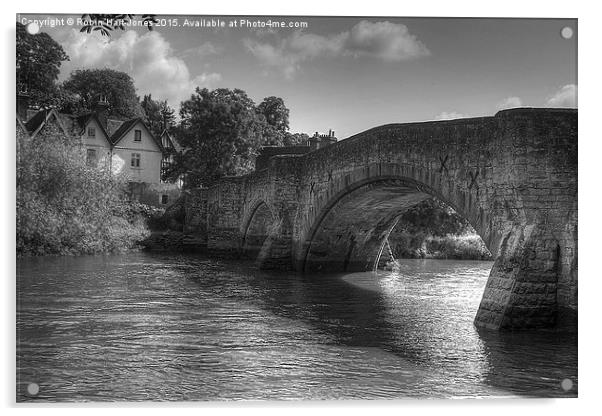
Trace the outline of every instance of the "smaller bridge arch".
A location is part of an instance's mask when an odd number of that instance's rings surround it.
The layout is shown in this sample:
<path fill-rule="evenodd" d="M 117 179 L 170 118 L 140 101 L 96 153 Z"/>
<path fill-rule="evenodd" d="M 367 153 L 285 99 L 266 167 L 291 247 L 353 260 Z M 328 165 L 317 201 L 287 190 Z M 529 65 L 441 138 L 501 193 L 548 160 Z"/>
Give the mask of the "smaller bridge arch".
<path fill-rule="evenodd" d="M 250 210 L 247 219 L 243 222 L 243 226 L 241 231 L 242 237 L 241 247 L 243 255 L 255 260 L 256 265 L 260 268 L 265 269 L 290 269 L 291 261 L 291 225 L 289 220 L 278 213 L 274 208 L 269 206 L 269 204 L 261 200 L 253 203 L 254 208 Z"/>
<path fill-rule="evenodd" d="M 225 249 L 255 251 L 260 267 L 337 270 L 371 269 L 394 222 L 405 209 L 433 195 L 449 205 L 470 222 L 496 259 L 475 321 L 478 326 L 497 329 L 553 326 L 563 314 L 575 315 L 577 305 L 577 110 L 524 108 L 501 111 L 494 116 L 458 120 L 384 125 L 365 131 L 338 143 L 300 156 L 280 155 L 271 158 L 266 168 L 244 177 L 223 179 L 209 192 L 207 204 L 207 246 L 209 250 Z"/>
<path fill-rule="evenodd" d="M 243 222 L 242 237 L 242 251 L 244 255 L 250 258 L 256 259 L 259 255 L 264 244 L 268 238 L 275 225 L 276 218 L 269 206 L 264 201 L 260 200 L 255 203 L 253 208 L 249 211 L 247 219 Z"/>

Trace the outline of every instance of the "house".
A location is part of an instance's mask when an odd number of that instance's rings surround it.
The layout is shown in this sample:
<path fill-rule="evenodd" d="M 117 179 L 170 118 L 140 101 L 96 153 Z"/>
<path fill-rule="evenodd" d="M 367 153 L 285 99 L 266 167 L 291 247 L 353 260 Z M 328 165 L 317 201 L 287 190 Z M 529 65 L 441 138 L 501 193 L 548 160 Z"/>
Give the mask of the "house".
<path fill-rule="evenodd" d="M 315 132 L 314 136 L 310 137 L 308 141 L 308 144 L 311 150 L 316 150 L 328 146 L 337 142 L 337 138 L 335 136 L 335 132 L 330 129 L 328 134 L 322 134 Z"/>
<path fill-rule="evenodd" d="M 337 139 L 333 130 L 329 130 L 329 134 L 321 134 L 317 132 L 307 140 L 301 143 L 291 146 L 263 146 L 260 150 L 255 161 L 255 170 L 261 170 L 266 169 L 269 165 L 269 159 L 275 156 L 290 155 L 302 155 L 315 150 L 329 146 L 337 142 Z"/>
<path fill-rule="evenodd" d="M 161 163 L 161 177 L 174 162 L 174 153 L 181 153 L 185 150 L 172 136 L 167 129 L 164 129 L 160 137 L 161 144 L 166 151 Z"/>
<path fill-rule="evenodd" d="M 86 163 L 91 166 L 109 170 L 113 175 L 122 175 L 130 185 L 130 197 L 144 203 L 159 206 L 168 206 L 180 196 L 181 183 L 172 184 L 162 181 L 162 175 L 173 161 L 173 151 L 182 150 L 169 132 L 164 131 L 160 138 L 155 137 L 141 118 L 125 120 L 110 119 L 107 114 L 108 103 L 101 99 L 90 113 L 78 116 L 60 113 L 54 109 L 42 109 L 33 113 L 20 101 L 17 96 L 17 129 L 24 129 L 27 137 L 34 139 L 44 130 L 53 129 L 67 136 L 78 138 L 85 150 Z"/>

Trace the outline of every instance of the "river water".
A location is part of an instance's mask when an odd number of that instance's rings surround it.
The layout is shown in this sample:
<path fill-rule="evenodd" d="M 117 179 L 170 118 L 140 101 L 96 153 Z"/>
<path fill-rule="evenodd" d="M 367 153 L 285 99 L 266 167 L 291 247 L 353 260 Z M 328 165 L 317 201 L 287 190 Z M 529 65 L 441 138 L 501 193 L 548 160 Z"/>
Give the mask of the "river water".
<path fill-rule="evenodd" d="M 17 263 L 17 401 L 64 401 L 344 399 L 374 399 L 538 396 L 543 397 L 577 397 L 577 355 L 576 334 L 549 331 L 504 333 L 476 331 L 473 321 L 492 263 L 475 261 L 421 260 L 402 260 L 400 272 L 359 273 L 306 276 L 289 272 L 261 272 L 244 262 L 221 261 L 193 255 L 133 253 L 124 255 L 21 259 Z"/>

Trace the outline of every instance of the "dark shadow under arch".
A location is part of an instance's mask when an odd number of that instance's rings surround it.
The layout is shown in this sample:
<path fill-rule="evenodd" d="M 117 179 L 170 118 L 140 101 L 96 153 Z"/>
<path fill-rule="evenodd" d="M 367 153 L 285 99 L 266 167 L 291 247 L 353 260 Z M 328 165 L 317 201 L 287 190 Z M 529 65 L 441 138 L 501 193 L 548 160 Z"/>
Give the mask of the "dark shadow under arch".
<path fill-rule="evenodd" d="M 378 263 L 378 259 L 389 234 L 404 211 L 428 198 L 437 197 L 466 219 L 482 238 L 480 230 L 473 223 L 474 219 L 462 211 L 458 206 L 430 187 L 411 178 L 395 176 L 379 176 L 359 181 L 346 187 L 329 200 L 317 214 L 300 247 L 300 252 L 296 261 L 297 270 L 310 272 L 321 271 L 340 271 L 373 270 Z"/>

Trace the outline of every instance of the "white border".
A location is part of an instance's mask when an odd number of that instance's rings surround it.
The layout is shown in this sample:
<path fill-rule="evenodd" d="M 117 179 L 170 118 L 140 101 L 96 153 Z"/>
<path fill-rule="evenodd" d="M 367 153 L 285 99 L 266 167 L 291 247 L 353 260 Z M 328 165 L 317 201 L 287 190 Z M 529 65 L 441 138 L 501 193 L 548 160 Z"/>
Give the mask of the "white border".
<path fill-rule="evenodd" d="M 552 1 L 528 2 L 524 0 L 506 0 L 502 2 L 470 1 L 430 1 L 396 2 L 372 0 L 358 4 L 349 1 L 329 3 L 323 0 L 304 0 L 296 2 L 243 0 L 225 1 L 172 2 L 151 0 L 125 6 L 123 1 L 111 0 L 89 3 L 91 11 L 79 1 L 44 2 L 37 0 L 18 2 L 4 0 L 2 7 L 3 62 L 2 71 L 3 110 L 0 115 L 3 128 L 3 192 L 4 196 L 2 254 L 6 271 L 2 276 L 4 301 L 2 305 L 3 318 L 0 322 L 2 337 L 1 349 L 4 362 L 1 380 L 2 406 L 13 412 L 54 414 L 81 413 L 85 406 L 85 413 L 130 412 L 145 406 L 145 413 L 160 415 L 176 405 L 175 412 L 188 414 L 223 412 L 227 413 L 242 412 L 254 414 L 300 414 L 341 410 L 347 413 L 362 414 L 373 409 L 378 412 L 444 414 L 503 414 L 526 411 L 549 414 L 589 413 L 595 408 L 601 384 L 597 332 L 601 328 L 598 308 L 601 278 L 599 273 L 600 207 L 599 202 L 602 154 L 598 104 L 602 96 L 600 89 L 600 14 L 593 1 Z M 532 400 L 473 400 L 451 401 L 429 400 L 419 401 L 259 402 L 164 404 L 146 403 L 99 405 L 59 405 L 38 407 L 15 405 L 15 351 L 14 336 L 15 320 L 14 193 L 15 151 L 13 131 L 15 75 L 11 63 L 15 54 L 14 35 L 16 13 L 80 13 L 89 12 L 127 11 L 134 13 L 183 14 L 316 15 L 345 16 L 541 17 L 579 18 L 579 148 L 579 212 L 580 280 L 579 309 L 580 330 L 579 335 L 579 399 Z"/>

